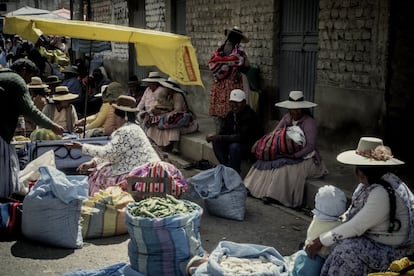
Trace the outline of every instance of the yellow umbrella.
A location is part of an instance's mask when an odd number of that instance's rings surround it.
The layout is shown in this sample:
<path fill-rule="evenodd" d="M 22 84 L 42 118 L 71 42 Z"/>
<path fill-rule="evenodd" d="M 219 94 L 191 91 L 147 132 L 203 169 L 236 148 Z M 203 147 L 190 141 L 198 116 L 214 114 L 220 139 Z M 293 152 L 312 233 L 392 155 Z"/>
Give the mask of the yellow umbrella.
<path fill-rule="evenodd" d="M 189 37 L 170 33 L 136 28 L 118 25 L 87 21 L 42 19 L 26 16 L 6 16 L 4 22 L 3 32 L 9 34 L 17 34 L 30 41 L 36 42 L 41 35 L 48 35 L 65 36 L 82 39 L 110 41 L 134 44 L 137 58 L 137 64 L 144 66 L 156 66 L 163 72 L 185 85 L 199 85 L 203 86 L 201 79 L 198 62 L 196 57 L 194 48 Z"/>

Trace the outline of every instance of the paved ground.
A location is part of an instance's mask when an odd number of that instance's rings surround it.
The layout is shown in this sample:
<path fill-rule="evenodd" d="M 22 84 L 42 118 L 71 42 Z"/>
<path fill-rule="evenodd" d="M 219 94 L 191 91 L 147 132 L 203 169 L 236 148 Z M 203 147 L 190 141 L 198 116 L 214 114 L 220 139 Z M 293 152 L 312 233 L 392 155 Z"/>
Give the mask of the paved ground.
<path fill-rule="evenodd" d="M 249 197 L 246 202 L 246 215 L 244 221 L 236 221 L 215 217 L 204 212 L 201 222 L 200 233 L 202 245 L 207 252 L 211 252 L 221 240 L 225 240 L 242 243 L 260 244 L 274 247 L 283 255 L 290 255 L 296 251 L 300 243 L 305 239 L 306 229 L 310 221 L 310 217 L 280 206 L 265 205 L 260 201 Z M 23 240 L 8 242 L 0 242 L 0 275 L 60 275 L 78 269 L 86 270 L 102 268 L 120 262 L 129 262 L 127 247 L 130 235 L 126 234 L 121 236 L 85 241 L 84 248 L 75 250 L 69 249 L 55 248 Z M 202 206 L 202 201 L 196 200 Z"/>
<path fill-rule="evenodd" d="M 244 221 L 235 221 L 211 216 L 205 211 L 201 220 L 200 233 L 202 246 L 207 252 L 211 252 L 221 240 L 225 240 L 242 243 L 260 244 L 274 247 L 283 255 L 290 255 L 298 249 L 299 245 L 305 238 L 307 227 L 311 220 L 308 210 L 296 211 L 276 205 L 265 205 L 259 200 L 247 197 L 246 206 L 246 215 Z M 121 236 L 85 241 L 84 248 L 75 250 L 55 248 L 23 240 L 8 242 L 0 242 L 0 275 L 60 275 L 78 269 L 88 270 L 102 268 L 120 262 L 129 262 L 127 247 L 130 235 L 126 234 Z M 335 159 L 337 153 L 349 148 L 337 148 L 332 147 L 321 147 L 321 152 L 331 174 L 324 179 L 314 182 L 315 186 L 329 184 L 338 186 L 350 194 L 357 184 L 353 171 L 353 167 L 339 164 Z M 414 184 L 413 172 L 406 168 L 403 172 L 402 178 L 409 184 Z M 194 170 L 182 170 L 186 178 L 199 172 Z M 197 203 L 204 207 L 202 200 L 196 200 Z"/>

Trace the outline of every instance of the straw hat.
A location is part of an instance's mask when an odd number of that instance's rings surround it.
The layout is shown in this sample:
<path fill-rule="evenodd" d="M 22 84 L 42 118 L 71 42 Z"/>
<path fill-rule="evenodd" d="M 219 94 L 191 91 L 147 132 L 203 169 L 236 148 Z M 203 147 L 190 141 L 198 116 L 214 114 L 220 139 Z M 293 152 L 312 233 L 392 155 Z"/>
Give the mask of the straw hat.
<path fill-rule="evenodd" d="M 162 77 L 161 76 L 159 72 L 149 72 L 149 74 L 147 78 L 142 79 L 143 82 L 157 82 L 159 83 L 161 81 L 166 81 L 166 79 Z"/>
<path fill-rule="evenodd" d="M 129 96 L 125 95 L 122 95 L 118 97 L 116 103 L 112 104 L 113 107 L 117 109 L 129 112 L 138 112 L 138 109 L 136 101 L 134 97 Z"/>
<path fill-rule="evenodd" d="M 69 90 L 67 86 L 57 86 L 55 92 L 52 96 L 51 99 L 54 101 L 65 101 L 72 100 L 78 98 L 79 95 L 75 94 L 69 92 Z"/>
<path fill-rule="evenodd" d="M 249 42 L 249 40 L 243 33 L 238 26 L 235 26 L 231 29 L 225 29 L 225 30 L 224 34 L 228 37 L 231 33 L 236 34 L 241 36 L 241 42 L 245 43 Z"/>
<path fill-rule="evenodd" d="M 47 76 L 47 77 L 45 81 L 45 83 L 49 85 L 61 83 L 61 80 L 57 77 L 59 76 L 54 75 L 51 75 Z"/>
<path fill-rule="evenodd" d="M 127 86 L 136 86 L 140 84 L 140 83 L 137 76 L 135 75 L 131 75 L 133 76 L 130 76 L 127 84 L 129 85 Z"/>
<path fill-rule="evenodd" d="M 302 91 L 290 91 L 288 100 L 276 103 L 275 106 L 290 109 L 310 108 L 318 105 L 314 103 L 309 101 L 305 101 L 304 99 L 304 95 Z"/>
<path fill-rule="evenodd" d="M 47 84 L 43 83 L 40 77 L 33 77 L 32 76 L 31 81 L 28 85 L 27 84 L 28 88 L 37 89 L 42 89 L 50 87 Z"/>
<path fill-rule="evenodd" d="M 178 92 L 184 93 L 184 92 L 180 87 L 177 81 L 170 77 L 169 76 L 168 80 L 162 81 L 160 81 L 160 84 L 164 87 L 171 89 Z"/>
<path fill-rule="evenodd" d="M 344 164 L 356 165 L 365 166 L 373 166 L 377 165 L 381 166 L 390 165 L 400 165 L 404 164 L 404 162 L 393 157 L 392 153 L 390 148 L 383 145 L 382 139 L 374 137 L 361 137 L 359 141 L 358 146 L 356 150 L 350 150 L 340 153 L 337 157 L 338 161 Z"/>
<path fill-rule="evenodd" d="M 68 65 L 70 66 L 65 66 L 62 72 L 62 73 L 71 74 L 76 74 L 76 75 L 78 74 L 78 70 L 77 66 L 72 66 Z"/>

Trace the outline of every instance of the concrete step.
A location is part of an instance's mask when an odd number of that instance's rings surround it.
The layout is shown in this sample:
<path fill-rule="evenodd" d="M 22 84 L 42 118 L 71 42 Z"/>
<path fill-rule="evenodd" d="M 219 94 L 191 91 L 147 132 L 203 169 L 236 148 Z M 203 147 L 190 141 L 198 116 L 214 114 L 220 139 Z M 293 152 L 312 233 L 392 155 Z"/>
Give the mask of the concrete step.
<path fill-rule="evenodd" d="M 215 133 L 215 124 L 211 117 L 204 115 L 198 115 L 199 127 L 199 131 L 195 133 L 191 134 L 182 135 L 180 143 L 180 155 L 169 154 L 169 160 L 182 171 L 185 177 L 189 177 L 201 171 L 196 169 L 188 170 L 182 169 L 193 162 L 203 159 L 207 160 L 211 163 L 216 165 L 218 162 L 215 156 L 212 148 L 212 144 L 207 142 L 205 138 L 207 134 Z M 337 152 L 333 152 L 328 149 L 324 150 L 325 147 L 321 146 L 320 154 L 329 171 L 328 175 L 321 179 L 308 179 L 306 185 L 306 194 L 305 192 L 306 208 L 314 209 L 314 198 L 319 188 L 325 185 L 332 185 L 336 186 L 344 191 L 349 202 L 356 184 L 356 178 L 354 174 L 352 166 L 346 166 L 342 165 L 336 161 Z M 242 162 L 242 169 L 241 176 L 244 177 L 252 165 L 247 162 Z"/>

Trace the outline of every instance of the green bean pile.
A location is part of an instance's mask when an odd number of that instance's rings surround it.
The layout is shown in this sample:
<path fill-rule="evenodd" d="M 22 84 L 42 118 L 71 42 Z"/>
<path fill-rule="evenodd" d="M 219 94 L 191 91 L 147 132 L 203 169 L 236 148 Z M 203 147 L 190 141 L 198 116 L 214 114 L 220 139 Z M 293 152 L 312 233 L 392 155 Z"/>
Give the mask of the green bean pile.
<path fill-rule="evenodd" d="M 165 198 L 161 197 L 152 197 L 142 200 L 138 202 L 130 203 L 128 206 L 128 212 L 133 216 L 137 217 L 158 218 L 163 218 L 179 214 L 183 214 L 192 212 L 195 208 L 189 204 L 184 202 L 177 199 L 173 196 L 167 194 Z"/>

